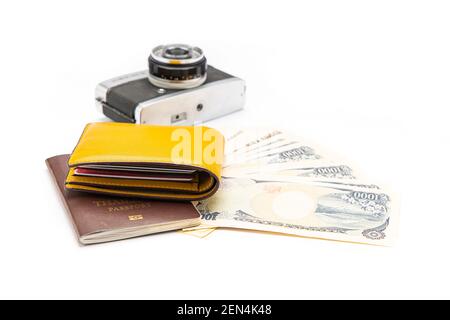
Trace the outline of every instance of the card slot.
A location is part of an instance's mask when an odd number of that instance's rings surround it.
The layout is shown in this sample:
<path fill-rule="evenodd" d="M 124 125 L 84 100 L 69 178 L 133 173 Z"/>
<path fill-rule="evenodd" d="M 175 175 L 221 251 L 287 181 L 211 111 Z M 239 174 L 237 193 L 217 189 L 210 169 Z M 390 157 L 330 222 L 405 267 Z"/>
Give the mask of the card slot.
<path fill-rule="evenodd" d="M 165 181 L 177 181 L 190 182 L 195 180 L 195 174 L 165 173 L 141 172 L 118 170 L 94 169 L 80 167 L 74 168 L 74 175 L 78 176 L 104 178 L 125 179 L 138 180 Z"/>
<path fill-rule="evenodd" d="M 174 174 L 193 174 L 198 171 L 195 169 L 190 169 L 168 168 L 167 166 L 163 167 L 153 166 L 155 165 L 149 166 L 140 166 L 120 165 L 98 164 L 86 164 L 84 165 L 80 165 L 76 167 L 81 168 L 91 169 L 110 170 L 126 171 L 147 172 L 163 173 Z"/>
<path fill-rule="evenodd" d="M 170 189 L 179 190 L 189 190 L 198 191 L 199 187 L 198 179 L 189 182 L 169 181 L 161 181 L 139 180 L 118 179 L 114 178 L 92 177 L 72 176 L 68 182 L 72 184 L 77 184 L 97 186 L 106 186 L 127 187 L 132 188 L 153 189 L 172 190 Z"/>
<path fill-rule="evenodd" d="M 146 199 L 150 198 L 155 199 L 177 201 L 194 201 L 201 200 L 208 196 L 209 192 L 207 193 L 189 193 L 177 192 L 173 191 L 167 192 L 167 190 L 152 190 L 152 192 L 149 192 L 146 190 L 142 192 L 134 190 L 130 190 L 114 189 L 106 187 L 101 187 L 87 186 L 72 184 L 65 184 L 70 189 L 77 190 L 94 194 L 108 194 L 109 196 L 122 197 L 136 197 Z"/>
<path fill-rule="evenodd" d="M 99 187 L 104 186 L 108 187 L 131 188 L 139 188 L 151 190 L 154 189 L 167 190 L 165 191 L 175 190 L 176 192 L 181 191 L 191 191 L 195 193 L 202 193 L 206 192 L 215 186 L 216 181 L 212 176 L 205 172 L 200 172 L 199 174 L 195 175 L 194 180 L 190 182 L 168 181 L 133 180 L 125 179 L 106 178 L 94 177 L 87 177 L 77 176 L 70 174 L 67 179 L 66 183 L 69 185 L 76 185 L 95 186 Z M 74 169 L 71 169 L 72 174 Z"/>

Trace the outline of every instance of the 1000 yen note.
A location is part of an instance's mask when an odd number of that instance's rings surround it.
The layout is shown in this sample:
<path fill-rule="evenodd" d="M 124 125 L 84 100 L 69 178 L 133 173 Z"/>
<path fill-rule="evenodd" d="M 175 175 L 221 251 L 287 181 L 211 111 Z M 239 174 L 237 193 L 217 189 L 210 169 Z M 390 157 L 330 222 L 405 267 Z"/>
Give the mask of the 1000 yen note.
<path fill-rule="evenodd" d="M 266 150 L 262 153 L 246 155 L 246 157 L 240 159 L 236 162 L 232 160 L 230 162 L 228 154 L 226 157 L 226 163 L 224 167 L 234 166 L 243 164 L 263 165 L 282 163 L 301 163 L 301 162 L 314 160 L 315 161 L 324 159 L 323 155 L 315 149 L 307 145 L 299 143 L 289 143 L 278 148 Z"/>
<path fill-rule="evenodd" d="M 239 129 L 227 129 L 225 134 L 226 136 L 225 154 L 233 154 L 243 152 L 257 145 L 264 144 L 267 140 L 271 140 L 280 136 L 284 133 L 278 129 L 270 128 L 250 128 L 245 130 Z"/>
<path fill-rule="evenodd" d="M 311 179 L 356 179 L 358 175 L 353 168 L 348 165 L 342 164 L 337 164 L 321 163 L 319 164 L 313 163 L 309 165 L 289 167 L 278 166 L 252 167 L 232 167 L 224 168 L 222 176 L 227 177 L 246 177 L 261 176 L 276 177 L 281 179 L 286 178 Z"/>
<path fill-rule="evenodd" d="M 387 245 L 391 244 L 396 235 L 395 225 L 397 212 L 392 197 L 382 190 L 374 189 L 364 189 L 342 185 L 317 185 L 306 183 L 276 182 L 258 182 L 248 179 L 225 179 L 219 192 L 208 200 L 199 202 L 197 208 L 201 214 L 202 220 L 202 226 L 239 228 L 276 232 L 311 237 L 354 242 Z"/>

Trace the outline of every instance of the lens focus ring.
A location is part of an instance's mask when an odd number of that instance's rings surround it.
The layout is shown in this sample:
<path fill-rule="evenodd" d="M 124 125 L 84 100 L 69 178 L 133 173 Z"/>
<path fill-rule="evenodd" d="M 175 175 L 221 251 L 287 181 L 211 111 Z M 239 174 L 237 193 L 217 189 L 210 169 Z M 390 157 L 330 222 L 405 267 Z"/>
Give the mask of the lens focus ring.
<path fill-rule="evenodd" d="M 206 80 L 207 62 L 202 50 L 199 48 L 181 44 L 172 44 L 174 45 L 159 46 L 155 48 L 149 58 L 149 79 L 155 86 L 171 89 L 180 89 L 196 87 L 200 85 Z"/>

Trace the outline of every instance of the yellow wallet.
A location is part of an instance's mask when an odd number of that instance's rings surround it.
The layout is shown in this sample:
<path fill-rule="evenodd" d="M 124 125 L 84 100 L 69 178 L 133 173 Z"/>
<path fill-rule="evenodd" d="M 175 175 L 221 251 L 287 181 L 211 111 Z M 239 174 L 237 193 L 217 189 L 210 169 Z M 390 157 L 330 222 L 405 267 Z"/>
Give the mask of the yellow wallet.
<path fill-rule="evenodd" d="M 175 200 L 201 200 L 213 195 L 219 187 L 223 160 L 224 144 L 224 138 L 217 130 L 206 127 L 151 126 L 119 123 L 93 123 L 86 126 L 82 135 L 68 162 L 69 170 L 65 184 L 66 188 L 83 191 L 101 193 L 120 196 Z"/>

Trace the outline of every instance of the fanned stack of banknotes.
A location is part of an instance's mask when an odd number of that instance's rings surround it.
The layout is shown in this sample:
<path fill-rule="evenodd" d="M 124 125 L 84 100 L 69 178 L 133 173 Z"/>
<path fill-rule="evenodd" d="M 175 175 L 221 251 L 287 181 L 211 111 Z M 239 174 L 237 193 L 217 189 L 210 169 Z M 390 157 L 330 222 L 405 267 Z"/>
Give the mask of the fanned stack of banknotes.
<path fill-rule="evenodd" d="M 391 193 L 376 184 L 367 183 L 356 170 L 354 166 L 339 160 L 334 156 L 304 140 L 284 131 L 270 128 L 255 128 L 231 132 L 226 136 L 225 161 L 220 189 L 212 198 L 195 203 L 202 217 L 202 225 L 182 231 L 203 238 L 220 227 L 254 230 L 316 238 L 384 245 L 391 245 L 396 236 L 396 226 L 398 214 L 397 204 Z"/>

